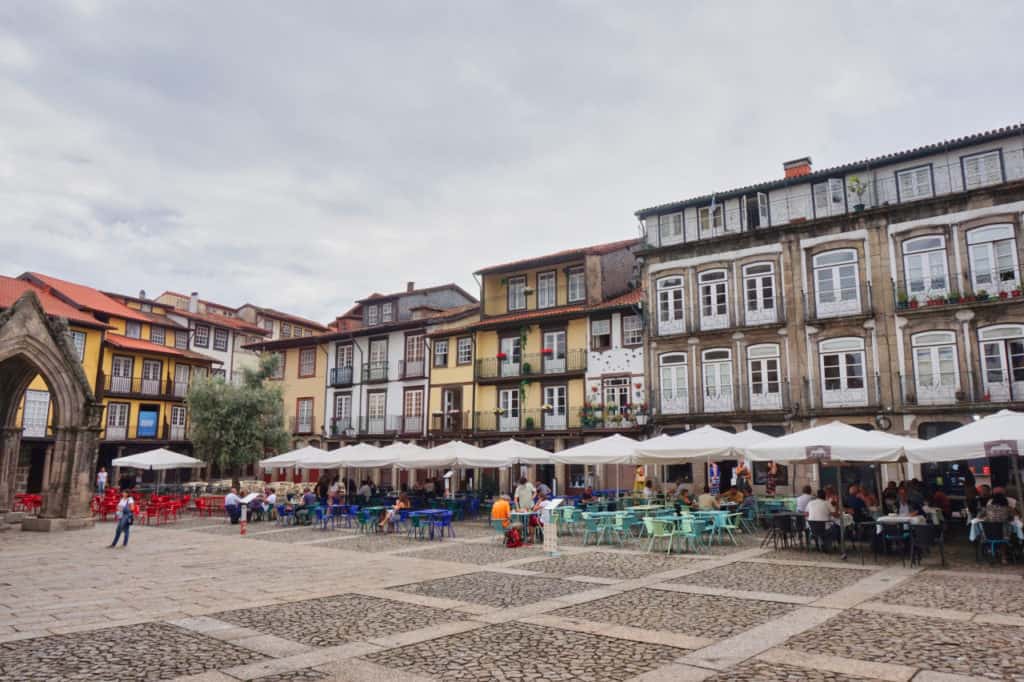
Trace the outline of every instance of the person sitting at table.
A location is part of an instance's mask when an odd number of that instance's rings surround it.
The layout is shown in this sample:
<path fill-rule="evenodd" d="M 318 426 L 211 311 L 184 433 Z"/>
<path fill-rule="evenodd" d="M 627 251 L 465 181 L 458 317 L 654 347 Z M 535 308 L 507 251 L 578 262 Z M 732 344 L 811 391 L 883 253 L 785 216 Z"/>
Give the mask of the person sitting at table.
<path fill-rule="evenodd" d="M 581 497 L 581 502 L 586 503 L 594 502 L 597 499 L 594 495 L 593 489 L 590 487 L 586 487 Z"/>
<path fill-rule="evenodd" d="M 832 509 L 833 513 L 838 514 L 840 507 L 840 501 L 838 493 L 835 487 L 831 485 L 827 485 L 824 489 L 827 501 Z"/>
<path fill-rule="evenodd" d="M 992 489 L 992 497 L 989 501 L 990 505 L 996 494 L 1003 494 L 1005 497 L 1010 508 L 1011 509 L 1016 509 L 1017 503 L 1016 499 L 1009 496 L 1005 487 L 1001 486 L 997 486 Z"/>
<path fill-rule="evenodd" d="M 734 486 L 729 488 L 726 492 L 721 495 L 721 500 L 722 502 L 738 504 L 742 503 L 745 497 L 743 493 L 736 487 Z"/>
<path fill-rule="evenodd" d="M 757 510 L 757 502 L 756 497 L 752 494 L 746 494 L 737 511 L 744 514 L 748 518 L 753 518 Z"/>
<path fill-rule="evenodd" d="M 650 479 L 646 479 L 642 493 L 643 497 L 648 500 L 654 496 L 654 491 L 652 482 Z"/>
<path fill-rule="evenodd" d="M 1005 525 L 1012 521 L 1014 517 L 1014 513 L 1009 505 L 1008 500 L 1004 494 L 1000 492 L 993 492 L 988 504 L 981 508 L 977 518 L 984 522 L 1004 524 L 1004 538 L 1006 534 Z M 1000 545 L 1001 559 L 1001 563 L 1007 564 L 1007 544 Z"/>
<path fill-rule="evenodd" d="M 381 520 L 379 525 L 382 530 L 392 526 L 396 515 L 399 510 L 412 508 L 408 495 L 402 491 L 399 495 L 392 508 L 386 511 Z"/>
<path fill-rule="evenodd" d="M 517 527 L 521 528 L 521 524 L 513 524 L 510 522 L 511 506 L 511 500 L 510 496 L 506 494 L 502 494 L 493 504 L 491 510 L 491 521 L 501 521 L 503 528 L 508 529 L 512 527 Z"/>
<path fill-rule="evenodd" d="M 719 509 L 719 503 L 715 496 L 711 495 L 709 486 L 705 484 L 703 493 L 698 497 L 697 502 L 698 508 L 702 511 L 715 510 Z"/>
<path fill-rule="evenodd" d="M 990 485 L 983 484 L 978 487 L 978 494 L 976 502 L 978 511 L 988 505 L 992 497 L 992 491 Z"/>
<path fill-rule="evenodd" d="M 681 480 L 675 489 L 675 494 L 678 498 L 681 504 L 688 507 L 693 505 L 694 500 L 685 484 Z"/>
<path fill-rule="evenodd" d="M 224 508 L 229 517 L 231 524 L 238 524 L 241 516 L 241 500 L 237 493 L 236 488 L 232 487 L 224 499 Z"/>
<path fill-rule="evenodd" d="M 277 497 L 273 489 L 268 487 L 264 492 L 262 501 L 265 515 L 268 520 L 272 520 L 275 518 L 275 514 Z"/>
<path fill-rule="evenodd" d="M 797 498 L 796 505 L 796 510 L 797 512 L 806 514 L 806 511 L 808 503 L 815 498 L 810 485 L 805 485 L 802 489 L 802 494 Z"/>
<path fill-rule="evenodd" d="M 550 498 L 551 494 L 551 490 L 549 486 L 538 479 L 535 485 L 535 489 L 539 492 L 543 493 L 546 498 Z"/>
<path fill-rule="evenodd" d="M 951 516 L 952 510 L 952 504 L 950 499 L 942 490 L 932 485 L 929 496 L 927 494 L 927 499 L 930 505 L 942 510 L 944 518 L 948 520 Z"/>
<path fill-rule="evenodd" d="M 538 513 L 529 517 L 528 528 L 529 537 L 531 542 L 535 540 L 534 535 L 539 533 L 541 541 L 543 538 L 543 525 L 540 518 L 540 512 L 542 512 L 547 502 L 547 497 L 542 491 L 538 491 L 536 501 L 530 510 Z"/>
<path fill-rule="evenodd" d="M 306 487 L 301 498 L 299 505 L 295 507 L 295 515 L 296 521 L 302 525 L 309 525 L 312 521 L 312 510 L 319 505 L 319 501 L 310 488 Z"/>
<path fill-rule="evenodd" d="M 807 517 L 808 523 L 826 523 L 824 534 L 821 538 L 824 551 L 830 551 L 831 544 L 839 539 L 839 527 L 832 521 L 838 514 L 827 500 L 827 492 L 823 489 L 819 489 L 815 498 L 807 504 Z"/>
<path fill-rule="evenodd" d="M 858 491 L 857 495 L 864 503 L 867 508 L 872 508 L 877 507 L 878 501 L 874 494 L 864 486 L 858 485 Z"/>
<path fill-rule="evenodd" d="M 846 497 L 843 501 L 843 505 L 847 513 L 851 514 L 855 523 L 859 523 L 863 521 L 870 520 L 870 514 L 868 513 L 867 506 L 861 498 L 859 494 L 861 488 L 856 484 L 851 484 L 848 489 L 848 493 Z"/>
<path fill-rule="evenodd" d="M 884 513 L 894 513 L 898 511 L 899 497 L 898 488 L 895 481 L 889 481 L 882 495 L 882 504 Z"/>
<path fill-rule="evenodd" d="M 368 504 L 372 494 L 372 489 L 368 480 L 363 480 L 355 495 L 360 498 L 363 504 Z"/>

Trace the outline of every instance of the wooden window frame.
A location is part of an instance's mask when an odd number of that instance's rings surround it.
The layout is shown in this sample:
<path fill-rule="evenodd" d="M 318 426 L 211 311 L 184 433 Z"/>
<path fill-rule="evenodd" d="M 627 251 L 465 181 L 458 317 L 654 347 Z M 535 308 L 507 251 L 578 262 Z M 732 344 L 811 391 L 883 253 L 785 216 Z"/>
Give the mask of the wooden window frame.
<path fill-rule="evenodd" d="M 444 339 L 434 339 L 431 355 L 432 357 L 432 366 L 436 368 L 446 368 L 449 366 L 450 358 L 450 340 L 446 338 Z M 438 360 L 438 352 L 441 346 L 443 343 L 444 351 L 444 362 L 440 363 Z"/>
<path fill-rule="evenodd" d="M 209 348 L 211 331 L 210 325 L 204 324 L 195 324 L 195 332 L 193 340 L 194 346 L 201 348 Z M 204 343 L 200 343 L 200 329 L 205 329 L 206 338 Z"/>
<path fill-rule="evenodd" d="M 456 365 L 459 366 L 471 365 L 473 363 L 474 347 L 472 336 L 462 336 L 457 338 L 456 345 Z M 460 359 L 459 349 L 460 343 L 465 340 L 469 341 L 470 356 L 468 360 L 464 362 Z"/>
<path fill-rule="evenodd" d="M 613 344 L 612 321 L 611 316 L 606 317 L 589 318 L 589 329 L 590 351 L 604 351 L 612 349 Z M 601 322 L 606 320 L 608 323 L 608 345 L 597 346 L 593 344 L 595 336 L 593 332 L 593 326 L 595 322 Z"/>
<path fill-rule="evenodd" d="M 302 348 L 298 349 L 297 376 L 299 378 L 310 378 L 316 376 L 317 358 L 316 347 L 311 348 Z M 303 364 L 302 355 L 307 352 L 312 352 L 313 356 L 312 369 L 311 373 L 305 374 L 303 372 Z"/>
<path fill-rule="evenodd" d="M 296 434 L 305 435 L 311 435 L 315 433 L 315 423 L 316 419 L 315 400 L 315 396 L 302 396 L 296 398 L 296 408 L 295 412 L 296 430 L 299 427 L 300 413 L 299 405 L 304 401 L 309 401 L 311 405 L 310 415 L 312 420 L 309 431 L 295 431 Z"/>
<path fill-rule="evenodd" d="M 214 327 L 211 342 L 213 351 L 226 352 L 230 349 L 230 334 L 227 329 L 219 327 Z M 224 336 L 223 335 L 224 340 L 223 347 L 219 347 L 217 339 L 218 332 L 223 332 Z"/>
<path fill-rule="evenodd" d="M 151 324 L 149 338 L 150 342 L 160 345 L 166 345 L 166 328 L 160 325 Z M 159 330 L 160 339 L 156 340 L 153 335 Z"/>
<path fill-rule="evenodd" d="M 644 336 L 644 327 L 642 315 L 632 312 L 620 313 L 620 323 L 621 345 L 624 348 L 631 348 L 642 347 Z M 640 340 L 636 343 L 626 343 L 626 333 L 625 322 L 627 317 L 636 317 L 639 321 L 640 327 L 639 325 Z"/>

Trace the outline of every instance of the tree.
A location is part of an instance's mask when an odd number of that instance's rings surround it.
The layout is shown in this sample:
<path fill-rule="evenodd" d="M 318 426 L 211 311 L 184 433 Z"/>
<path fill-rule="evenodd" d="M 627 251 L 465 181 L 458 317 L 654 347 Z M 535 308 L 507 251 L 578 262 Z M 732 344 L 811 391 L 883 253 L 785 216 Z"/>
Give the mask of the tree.
<path fill-rule="evenodd" d="M 278 356 L 268 354 L 261 357 L 257 369 L 244 369 L 241 385 L 229 384 L 221 377 L 210 377 L 193 382 L 186 398 L 191 418 L 191 438 L 197 457 L 209 465 L 214 464 L 223 472 L 229 473 L 237 487 L 242 466 L 259 461 L 268 449 L 281 450 L 288 446 L 290 438 L 284 427 L 284 411 L 282 391 L 279 386 L 269 384 L 266 380 L 276 372 L 280 360 Z"/>

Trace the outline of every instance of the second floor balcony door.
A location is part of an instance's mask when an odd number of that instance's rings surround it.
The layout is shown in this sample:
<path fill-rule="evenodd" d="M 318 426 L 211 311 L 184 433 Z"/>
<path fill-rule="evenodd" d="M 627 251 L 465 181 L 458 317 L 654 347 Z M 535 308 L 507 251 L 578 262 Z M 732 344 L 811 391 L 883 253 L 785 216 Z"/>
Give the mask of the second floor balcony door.
<path fill-rule="evenodd" d="M 403 432 L 413 434 L 421 433 L 423 429 L 423 422 L 424 394 L 422 390 L 411 390 L 405 392 L 404 401 L 404 421 Z"/>
<path fill-rule="evenodd" d="M 744 271 L 745 321 L 746 325 L 769 324 L 778 321 L 775 285 L 774 278 L 774 267 L 772 263 L 759 263 L 745 266 Z"/>
<path fill-rule="evenodd" d="M 861 309 L 858 275 L 857 253 L 851 249 L 845 249 L 820 254 L 814 257 L 815 300 L 817 317 L 822 318 L 859 313 Z"/>
<path fill-rule="evenodd" d="M 509 389 L 501 389 L 498 396 L 499 400 L 499 409 L 498 420 L 499 430 L 505 432 L 519 431 L 520 415 L 520 392 L 519 388 L 511 388 Z"/>
<path fill-rule="evenodd" d="M 1018 287 L 1020 281 L 1015 239 L 1012 224 L 988 226 L 972 230 L 967 233 L 972 283 L 975 293 L 983 289 L 990 294 L 997 294 L 1001 292 L 1009 292 Z"/>
<path fill-rule="evenodd" d="M 503 357 L 499 358 L 501 376 L 518 376 L 520 372 L 521 354 L 521 340 L 519 336 L 502 338 L 500 342 L 500 351 Z"/>
<path fill-rule="evenodd" d="M 945 296 L 949 293 L 949 283 L 944 236 L 932 235 L 906 241 L 903 245 L 907 296 L 915 298 L 922 303 L 929 298 Z"/>
<path fill-rule="evenodd" d="M 156 395 L 160 393 L 160 388 L 162 368 L 162 362 L 148 359 L 143 361 L 142 374 L 142 382 L 141 393 L 148 395 Z"/>
<path fill-rule="evenodd" d="M 567 403 L 566 399 L 567 391 L 566 386 L 548 386 L 544 388 L 544 404 L 550 408 L 545 410 L 543 417 L 544 428 L 550 430 L 563 430 L 567 428 Z"/>
<path fill-rule="evenodd" d="M 442 413 L 443 431 L 448 432 L 460 430 L 462 425 L 461 404 L 462 393 L 461 389 L 444 389 L 442 392 Z"/>
<path fill-rule="evenodd" d="M 709 350 L 702 353 L 702 366 L 704 406 L 704 412 L 730 412 L 734 410 L 732 375 L 731 350 Z"/>
<path fill-rule="evenodd" d="M 127 436 L 129 413 L 129 405 L 126 403 L 109 403 L 107 406 L 107 415 L 106 440 L 124 440 Z"/>
<path fill-rule="evenodd" d="M 372 434 L 380 434 L 385 432 L 386 424 L 386 393 L 381 392 L 368 394 L 367 405 L 367 431 Z"/>
<path fill-rule="evenodd" d="M 190 366 L 182 364 L 176 364 L 174 375 L 174 393 L 175 397 L 181 398 L 186 396 L 188 391 L 190 380 Z"/>
<path fill-rule="evenodd" d="M 186 425 L 187 411 L 184 406 L 172 406 L 171 412 L 170 433 L 170 440 L 179 441 L 186 439 Z"/>
<path fill-rule="evenodd" d="M 114 355 L 112 359 L 111 376 L 111 391 L 119 393 L 130 393 L 132 388 L 133 358 L 125 356 L 118 356 Z"/>
<path fill-rule="evenodd" d="M 912 337 L 914 360 L 915 391 L 917 404 L 927 405 L 932 404 L 950 404 L 955 402 L 955 395 L 959 388 L 955 336 L 954 332 L 926 332 Z"/>
<path fill-rule="evenodd" d="M 683 281 L 681 277 L 670 277 L 658 281 L 657 285 L 658 325 L 658 331 L 659 335 L 679 334 L 685 332 L 684 319 L 684 298 Z"/>
<path fill-rule="evenodd" d="M 676 354 L 666 354 L 660 357 L 660 409 L 663 414 L 684 414 L 689 411 L 688 398 L 688 372 L 687 355 L 683 353 Z"/>
<path fill-rule="evenodd" d="M 543 333 L 543 349 L 552 351 L 545 354 L 542 360 L 543 364 L 544 373 L 562 373 L 566 371 L 566 331 L 555 331 Z"/>
<path fill-rule="evenodd" d="M 819 346 L 821 355 L 822 403 L 825 408 L 863 406 L 869 404 L 865 376 L 865 356 L 863 339 L 852 338 L 850 339 L 834 339 L 822 342 Z"/>
<path fill-rule="evenodd" d="M 782 399 L 779 360 L 779 346 L 774 344 L 765 344 L 748 348 L 748 366 L 750 385 L 749 397 L 751 410 L 773 410 L 782 409 Z"/>
<path fill-rule="evenodd" d="M 425 337 L 420 334 L 406 337 L 405 360 L 404 378 L 412 377 L 416 378 L 425 376 Z"/>
<path fill-rule="evenodd" d="M 370 381 L 382 381 L 387 380 L 387 339 L 375 339 L 370 342 L 369 353 L 369 369 L 367 379 Z"/>
<path fill-rule="evenodd" d="M 307 434 L 313 432 L 313 399 L 299 399 L 297 406 L 297 424 L 296 433 Z"/>
<path fill-rule="evenodd" d="M 700 325 L 702 330 L 712 330 L 725 328 L 729 326 L 728 306 L 728 289 L 727 274 L 725 270 L 716 270 L 699 274 L 699 284 L 701 307 Z"/>
<path fill-rule="evenodd" d="M 1001 402 L 1024 400 L 1024 325 L 1004 325 L 979 330 L 983 371 L 983 387 L 985 398 L 992 401 Z"/>
<path fill-rule="evenodd" d="M 345 431 L 351 428 L 352 424 L 352 397 L 350 393 L 335 394 L 335 402 L 333 420 L 333 435 L 338 436 L 343 435 Z"/>

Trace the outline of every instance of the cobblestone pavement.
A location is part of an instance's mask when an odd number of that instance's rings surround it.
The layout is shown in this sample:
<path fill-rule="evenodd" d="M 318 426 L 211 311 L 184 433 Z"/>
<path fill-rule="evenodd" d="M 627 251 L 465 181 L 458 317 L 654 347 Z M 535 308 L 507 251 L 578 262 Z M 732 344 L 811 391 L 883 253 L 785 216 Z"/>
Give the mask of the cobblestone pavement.
<path fill-rule="evenodd" d="M 129 627 L 111 628 L 0 643 L 0 679 L 25 682 L 61 679 L 72 680 L 142 680 L 165 679 L 253 662 L 264 658 L 260 654 L 170 625 L 157 623 L 148 623 Z"/>
<path fill-rule="evenodd" d="M 400 554 L 404 558 L 410 558 L 467 563 L 479 565 L 492 565 L 511 561 L 543 556 L 543 551 L 539 548 L 525 546 L 517 548 L 507 548 L 497 543 L 458 543 L 445 541 L 439 546 L 435 546 L 428 549 L 414 550 Z M 415 543 L 421 545 L 427 543 Z"/>
<path fill-rule="evenodd" d="M 584 546 L 582 530 L 575 535 L 558 534 L 558 544 L 570 547 L 594 547 L 610 549 L 625 549 L 642 551 L 647 552 L 649 545 L 649 538 L 627 538 L 621 543 L 614 537 L 610 542 L 606 539 L 599 544 L 595 544 L 595 538 L 592 534 Z M 758 546 L 754 540 L 739 533 L 736 537 L 738 544 L 714 544 L 702 551 L 701 556 L 726 556 Z M 694 552 L 682 552 L 681 540 L 676 540 L 673 551 L 673 556 L 693 556 Z M 652 553 L 660 553 L 666 555 L 667 541 L 658 541 L 655 545 Z"/>
<path fill-rule="evenodd" d="M 856 569 L 851 569 L 748 562 L 738 562 L 675 579 L 671 582 L 736 590 L 767 592 L 811 597 L 824 596 L 843 588 L 868 576 L 868 572 Z"/>
<path fill-rule="evenodd" d="M 404 632 L 463 619 L 466 615 L 453 611 L 433 608 L 357 594 L 344 594 L 332 597 L 313 599 L 258 608 L 237 610 L 214 614 L 215 618 L 287 639 L 314 646 L 328 646 Z"/>
<path fill-rule="evenodd" d="M 450 541 L 431 541 L 413 539 L 403 534 L 393 534 L 376 533 L 359 535 L 358 537 L 327 542 L 319 543 L 315 546 L 364 553 L 390 552 L 404 550 L 410 550 L 423 547 L 437 546 Z"/>
<path fill-rule="evenodd" d="M 602 551 L 594 551 L 577 554 L 567 555 L 541 561 L 517 565 L 516 568 L 564 576 L 586 576 L 624 580 L 642 577 L 675 569 L 690 567 L 697 560 L 679 557 L 672 557 L 661 554 L 647 554 L 641 555 L 622 552 Z"/>
<path fill-rule="evenodd" d="M 371 654 L 365 659 L 401 671 L 432 675 L 445 680 L 624 680 L 639 675 L 683 654 L 684 650 L 581 633 L 555 628 L 544 628 L 513 622 L 501 624 L 405 647 Z"/>
<path fill-rule="evenodd" d="M 790 665 L 756 661 L 743 664 L 732 669 L 710 678 L 705 682 L 861 682 L 870 682 L 871 678 L 862 677 L 827 671 L 817 670 Z"/>
<path fill-rule="evenodd" d="M 469 520 L 467 521 L 453 522 L 455 533 L 455 538 L 460 539 L 469 539 L 487 536 L 492 536 L 497 533 L 487 524 L 480 520 Z"/>
<path fill-rule="evenodd" d="M 1008 626 L 981 626 L 977 624 L 897 614 L 852 610 L 830 620 L 818 627 L 790 639 L 784 644 L 787 648 L 876 662 L 915 666 L 934 671 L 955 674 L 981 676 L 999 680 L 1024 680 L 1024 670 L 1020 667 L 1019 653 L 1024 647 L 1024 628 Z"/>
<path fill-rule="evenodd" d="M 948 575 L 924 573 L 900 585 L 884 594 L 880 601 L 917 607 L 952 609 L 972 613 L 989 611 L 1018 616 L 1024 616 L 1024 587 L 1019 580 L 1006 580 L 999 578 L 985 578 L 967 579 L 962 575 Z"/>
<path fill-rule="evenodd" d="M 392 589 L 408 593 L 455 600 L 497 607 L 523 606 L 594 588 L 591 584 L 548 577 L 514 575 L 485 571 L 400 586 Z"/>
<path fill-rule="evenodd" d="M 661 630 L 714 639 L 725 638 L 792 611 L 795 607 L 790 604 L 725 597 L 674 592 L 651 589 L 637 589 L 589 602 L 553 611 L 552 615 L 586 621 L 603 622 L 650 630 Z"/>
<path fill-rule="evenodd" d="M 277 674 L 255 678 L 254 682 L 314 682 L 322 680 L 326 680 L 330 677 L 327 673 L 321 672 L 311 668 L 287 672 L 287 673 Z"/>

